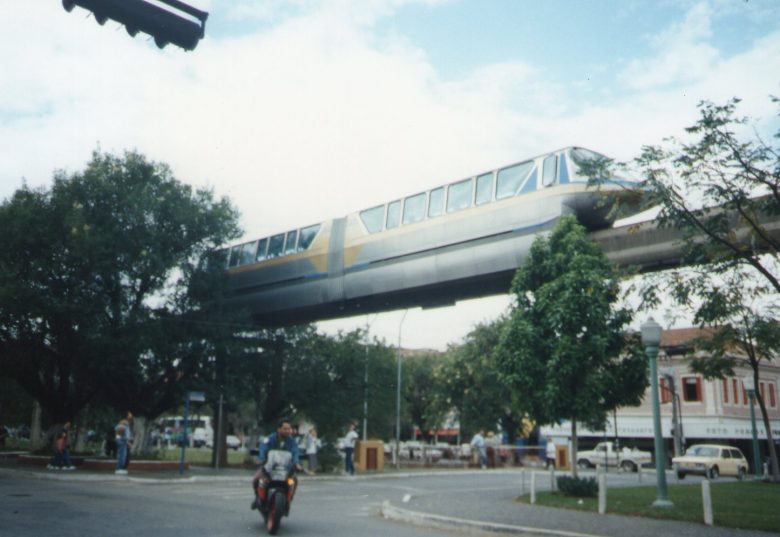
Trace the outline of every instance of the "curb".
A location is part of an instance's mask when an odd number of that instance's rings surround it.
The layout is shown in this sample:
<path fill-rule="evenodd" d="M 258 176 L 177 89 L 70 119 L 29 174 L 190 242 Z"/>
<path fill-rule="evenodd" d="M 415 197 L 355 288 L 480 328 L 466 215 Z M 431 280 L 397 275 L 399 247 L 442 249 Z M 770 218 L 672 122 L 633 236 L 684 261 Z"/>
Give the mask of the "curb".
<path fill-rule="evenodd" d="M 380 515 L 385 519 L 408 523 L 420 526 L 431 527 L 439 529 L 450 530 L 454 528 L 463 531 L 486 531 L 495 533 L 528 536 L 553 537 L 604 537 L 599 535 L 520 526 L 457 518 L 418 512 L 400 508 L 392 505 L 389 501 L 385 501 L 380 509 Z"/>

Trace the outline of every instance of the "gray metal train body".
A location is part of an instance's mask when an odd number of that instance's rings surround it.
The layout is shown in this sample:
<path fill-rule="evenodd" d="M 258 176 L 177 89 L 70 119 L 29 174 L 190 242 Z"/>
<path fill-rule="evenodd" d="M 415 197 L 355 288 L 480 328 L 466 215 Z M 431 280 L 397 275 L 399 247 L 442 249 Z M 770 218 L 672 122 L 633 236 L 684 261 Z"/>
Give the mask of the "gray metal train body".
<path fill-rule="evenodd" d="M 569 147 L 312 226 L 233 246 L 227 256 L 232 305 L 250 310 L 257 325 L 276 326 L 417 306 L 432 307 L 453 304 L 456 300 L 507 293 L 514 273 L 524 259 L 537 233 L 550 229 L 563 214 L 574 214 L 591 231 L 608 226 L 605 196 L 621 189 L 619 180 L 594 190 L 580 171 L 579 162 L 601 156 L 583 148 Z"/>

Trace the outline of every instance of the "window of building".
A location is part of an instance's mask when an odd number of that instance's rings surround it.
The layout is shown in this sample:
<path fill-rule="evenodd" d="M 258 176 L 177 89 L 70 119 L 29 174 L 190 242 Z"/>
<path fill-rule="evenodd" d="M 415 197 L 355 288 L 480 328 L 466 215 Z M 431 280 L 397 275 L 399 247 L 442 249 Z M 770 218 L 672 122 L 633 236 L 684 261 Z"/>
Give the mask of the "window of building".
<path fill-rule="evenodd" d="M 769 406 L 773 408 L 777 407 L 776 406 L 776 401 L 775 384 L 771 383 L 769 383 Z"/>
<path fill-rule="evenodd" d="M 473 182 L 471 178 L 466 180 L 451 184 L 448 188 L 447 201 L 447 213 L 451 213 L 457 211 L 470 207 L 472 203 L 473 189 L 472 184 Z"/>
<path fill-rule="evenodd" d="M 764 382 L 760 382 L 759 385 L 759 391 L 762 399 L 766 401 L 765 396 Z"/>
<path fill-rule="evenodd" d="M 732 378 L 732 385 L 733 401 L 735 405 L 739 404 L 738 382 L 736 378 Z"/>
<path fill-rule="evenodd" d="M 444 204 L 444 187 L 440 187 L 430 191 L 429 203 L 428 210 L 428 217 L 434 217 L 439 216 L 443 214 Z"/>
<path fill-rule="evenodd" d="M 269 259 L 281 256 L 283 251 L 284 246 L 285 234 L 281 233 L 273 236 L 269 239 L 269 243 L 268 252 L 267 256 Z"/>
<path fill-rule="evenodd" d="M 533 167 L 533 162 L 527 162 L 499 170 L 498 172 L 496 192 L 496 199 L 504 199 L 516 195 L 520 190 L 521 185 L 530 171 Z"/>
<path fill-rule="evenodd" d="M 320 223 L 315 225 L 310 226 L 301 229 L 298 242 L 298 251 L 303 251 L 308 249 L 318 233 L 320 228 Z"/>
<path fill-rule="evenodd" d="M 382 231 L 385 213 L 385 205 L 381 205 L 376 207 L 362 211 L 360 214 L 361 219 L 366 228 L 369 233 L 374 233 Z"/>
<path fill-rule="evenodd" d="M 683 377 L 682 381 L 683 395 L 684 402 L 698 402 L 702 401 L 701 378 L 697 377 Z"/>
<path fill-rule="evenodd" d="M 729 390 L 728 379 L 723 378 L 722 382 L 723 388 L 723 402 L 725 403 L 729 403 Z"/>
<path fill-rule="evenodd" d="M 747 392 L 744 387 L 744 384 L 742 387 L 742 391 L 743 405 L 747 405 L 748 403 L 748 396 Z"/>
<path fill-rule="evenodd" d="M 493 191 L 493 172 L 477 176 L 476 193 L 476 198 L 475 205 L 481 205 L 492 201 Z"/>
<path fill-rule="evenodd" d="M 266 253 L 268 242 L 268 238 L 264 238 L 258 241 L 258 246 L 256 254 L 256 261 L 261 261 L 266 259 Z"/>
<path fill-rule="evenodd" d="M 404 202 L 403 215 L 403 224 L 408 224 L 417 222 L 423 220 L 425 216 L 426 196 L 425 192 L 406 198 Z"/>
<path fill-rule="evenodd" d="M 671 390 L 667 382 L 667 379 L 662 377 L 660 380 L 660 384 L 659 388 L 660 394 L 660 400 L 661 404 L 668 403 L 672 401 L 672 395 Z"/>
<path fill-rule="evenodd" d="M 394 228 L 399 226 L 400 222 L 401 208 L 401 202 L 399 199 L 388 204 L 387 214 L 386 221 L 386 229 Z"/>

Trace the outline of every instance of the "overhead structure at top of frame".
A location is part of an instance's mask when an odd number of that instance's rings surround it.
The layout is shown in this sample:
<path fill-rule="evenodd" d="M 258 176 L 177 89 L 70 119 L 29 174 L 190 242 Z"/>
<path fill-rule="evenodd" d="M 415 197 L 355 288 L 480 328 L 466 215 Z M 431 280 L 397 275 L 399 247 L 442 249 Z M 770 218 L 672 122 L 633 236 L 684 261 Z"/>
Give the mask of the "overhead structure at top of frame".
<path fill-rule="evenodd" d="M 134 36 L 140 31 L 148 34 L 153 37 L 156 44 L 160 49 L 171 43 L 186 50 L 194 50 L 200 40 L 205 34 L 205 23 L 209 13 L 197 9 L 179 0 L 157 0 L 153 3 L 143 0 L 62 0 L 63 7 L 69 12 L 77 5 L 92 12 L 97 22 L 102 25 L 109 19 L 124 25 L 129 35 Z M 169 10 L 158 4 L 163 4 L 173 9 Z"/>

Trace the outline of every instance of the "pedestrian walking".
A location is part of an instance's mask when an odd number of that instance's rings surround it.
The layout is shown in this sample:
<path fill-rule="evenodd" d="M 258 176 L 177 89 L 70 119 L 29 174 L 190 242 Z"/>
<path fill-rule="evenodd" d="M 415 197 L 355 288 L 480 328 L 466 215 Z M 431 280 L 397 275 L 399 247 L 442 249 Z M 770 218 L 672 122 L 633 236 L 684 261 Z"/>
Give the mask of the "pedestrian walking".
<path fill-rule="evenodd" d="M 475 449 L 478 457 L 479 463 L 482 469 L 487 468 L 487 454 L 485 441 L 484 436 L 484 429 L 480 429 L 472 438 L 470 443 L 471 447 Z"/>
<path fill-rule="evenodd" d="M 315 428 L 311 428 L 307 434 L 305 440 L 305 448 L 308 461 L 308 472 L 312 474 L 316 473 L 317 467 L 317 454 L 319 446 L 319 440 L 317 436 L 317 432 Z"/>
<path fill-rule="evenodd" d="M 128 421 L 126 419 L 122 419 L 115 427 L 115 436 L 117 447 L 117 462 L 115 474 L 121 475 L 125 475 L 128 473 L 126 467 L 128 451 L 129 425 Z"/>
<path fill-rule="evenodd" d="M 75 468 L 71 461 L 69 454 L 70 432 L 71 424 L 70 422 L 66 422 L 61 430 L 55 435 L 54 444 L 54 454 L 50 463 L 47 467 L 48 469 L 69 470 L 74 470 Z"/>
<path fill-rule="evenodd" d="M 345 469 L 348 474 L 354 475 L 354 470 L 353 457 L 355 445 L 358 438 L 358 435 L 355 430 L 355 426 L 352 422 L 349 426 L 349 430 L 344 439 L 345 463 Z"/>

